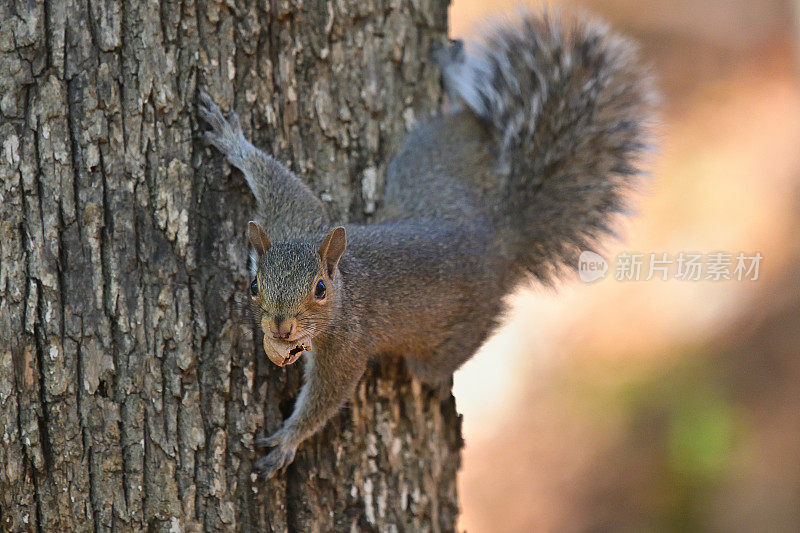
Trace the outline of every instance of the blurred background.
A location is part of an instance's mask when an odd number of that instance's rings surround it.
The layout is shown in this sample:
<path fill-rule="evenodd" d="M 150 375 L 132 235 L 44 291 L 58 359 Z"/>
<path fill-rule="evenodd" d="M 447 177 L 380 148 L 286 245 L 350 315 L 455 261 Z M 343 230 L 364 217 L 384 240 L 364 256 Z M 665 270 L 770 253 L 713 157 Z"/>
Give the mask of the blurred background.
<path fill-rule="evenodd" d="M 790 0 L 592 0 L 560 3 L 593 11 L 642 44 L 643 57 L 654 66 L 663 95 L 659 152 L 653 156 L 653 174 L 637 202 L 638 214 L 623 225 L 623 239 L 599 250 L 612 264 L 607 278 L 587 285 L 575 277 L 554 291 L 534 287 L 515 296 L 507 326 L 455 376 L 455 390 L 466 442 L 460 485 L 462 513 L 459 529 L 470 531 L 800 531 L 800 235 L 800 84 L 798 80 L 800 40 L 800 3 Z M 682 252 L 763 254 L 757 281 L 678 281 L 670 269 L 670 280 L 615 281 L 615 256 L 622 251 L 676 255 Z M 512 10 L 520 2 L 455 0 L 450 10 L 452 37 L 468 37 L 487 16 Z"/>

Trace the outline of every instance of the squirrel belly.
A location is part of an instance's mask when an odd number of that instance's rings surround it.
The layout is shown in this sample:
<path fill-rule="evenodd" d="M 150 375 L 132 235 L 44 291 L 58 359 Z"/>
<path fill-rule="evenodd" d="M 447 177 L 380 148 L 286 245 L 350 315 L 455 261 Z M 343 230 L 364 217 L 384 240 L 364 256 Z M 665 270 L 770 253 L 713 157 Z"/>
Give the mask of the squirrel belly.
<path fill-rule="evenodd" d="M 251 308 L 265 335 L 264 348 L 277 365 L 291 364 L 298 356 L 297 345 L 314 347 L 305 357 L 305 382 L 292 414 L 277 433 L 254 442 L 274 449 L 255 463 L 263 478 L 271 476 L 291 462 L 298 444 L 318 430 L 352 394 L 372 355 L 393 354 L 404 356 L 413 375 L 432 384 L 444 381 L 479 348 L 502 315 L 503 298 L 526 278 L 549 284 L 575 265 L 578 254 L 611 231 L 615 215 L 625 210 L 628 194 L 639 182 L 638 164 L 649 142 L 648 131 L 654 100 L 647 72 L 639 66 L 635 46 L 596 21 L 582 19 L 557 20 L 527 12 L 515 23 L 491 25 L 480 41 L 464 46 L 461 42 L 439 52 L 438 59 L 453 110 L 415 128 L 387 167 L 385 199 L 373 224 L 332 228 L 321 202 L 297 176 L 245 139 L 234 113 L 227 121 L 208 95 L 201 95 L 199 113 L 212 129 L 204 137 L 242 172 L 257 201 L 260 224 L 250 222 L 249 236 L 253 251 Z"/>

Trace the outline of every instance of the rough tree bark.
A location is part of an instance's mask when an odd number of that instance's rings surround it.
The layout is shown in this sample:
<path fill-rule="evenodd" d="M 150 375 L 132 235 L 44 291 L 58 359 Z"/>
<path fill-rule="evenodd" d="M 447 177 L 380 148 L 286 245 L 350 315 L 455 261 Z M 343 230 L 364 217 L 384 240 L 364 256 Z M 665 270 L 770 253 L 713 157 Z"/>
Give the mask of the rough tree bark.
<path fill-rule="evenodd" d="M 452 530 L 457 513 L 455 478 L 460 458 L 460 422 L 453 402 L 410 381 L 398 362 L 384 362 L 364 379 L 351 406 L 302 447 L 287 474 L 261 487 L 251 481 L 252 438 L 275 429 L 290 409 L 300 381 L 300 365 L 284 370 L 271 366 L 258 347 L 243 300 L 248 285 L 245 230 L 254 203 L 242 179 L 199 141 L 195 102 L 202 87 L 225 107 L 235 106 L 252 141 L 287 162 L 324 198 L 335 221 L 367 219 L 379 204 L 385 163 L 413 122 L 435 108 L 440 98 L 438 74 L 428 57 L 430 48 L 443 40 L 446 29 L 445 0 L 225 1 L 6 0 L 0 3 L 0 469 L 0 528 L 7 530 L 69 531 L 74 530 Z"/>

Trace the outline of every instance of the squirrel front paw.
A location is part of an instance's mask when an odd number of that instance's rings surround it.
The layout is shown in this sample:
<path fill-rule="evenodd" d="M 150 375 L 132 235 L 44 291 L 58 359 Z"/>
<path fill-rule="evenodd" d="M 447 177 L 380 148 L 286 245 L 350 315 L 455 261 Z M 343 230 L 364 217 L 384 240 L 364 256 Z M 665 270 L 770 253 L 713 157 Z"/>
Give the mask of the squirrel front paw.
<path fill-rule="evenodd" d="M 206 92 L 202 91 L 199 96 L 198 112 L 201 118 L 210 125 L 212 129 L 204 133 L 203 137 L 207 143 L 215 147 L 226 156 L 232 164 L 238 166 L 240 162 L 236 158 L 242 158 L 241 149 L 249 144 L 245 138 L 237 115 L 232 109 L 227 121 L 218 106 Z"/>
<path fill-rule="evenodd" d="M 254 470 L 258 475 L 259 480 L 264 481 L 268 480 L 278 472 L 286 468 L 294 459 L 297 446 L 293 441 L 289 439 L 285 428 L 282 428 L 271 436 L 255 439 L 254 444 L 259 447 L 272 447 L 273 449 L 266 455 L 255 461 Z"/>

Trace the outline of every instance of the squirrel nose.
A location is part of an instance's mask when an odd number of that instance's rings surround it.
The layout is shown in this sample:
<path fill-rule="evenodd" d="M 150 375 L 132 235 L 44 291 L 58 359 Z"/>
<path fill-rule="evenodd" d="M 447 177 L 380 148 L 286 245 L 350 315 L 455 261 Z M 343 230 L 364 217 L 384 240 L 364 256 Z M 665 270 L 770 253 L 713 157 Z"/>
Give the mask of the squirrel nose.
<path fill-rule="evenodd" d="M 275 328 L 272 332 L 275 338 L 285 340 L 290 338 L 294 334 L 296 327 L 296 322 L 294 319 L 286 320 L 282 317 L 275 317 Z"/>

